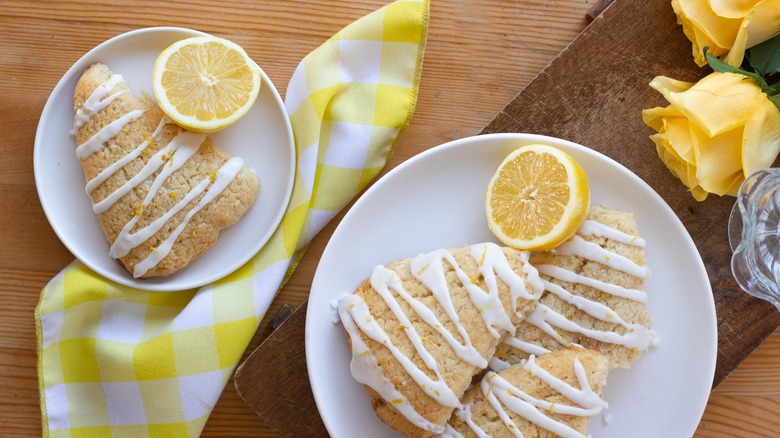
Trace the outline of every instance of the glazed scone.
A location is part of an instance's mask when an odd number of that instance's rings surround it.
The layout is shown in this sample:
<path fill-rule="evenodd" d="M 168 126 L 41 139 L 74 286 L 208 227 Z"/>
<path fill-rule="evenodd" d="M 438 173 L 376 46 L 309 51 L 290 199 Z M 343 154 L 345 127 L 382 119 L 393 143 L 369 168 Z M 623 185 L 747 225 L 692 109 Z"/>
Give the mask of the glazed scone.
<path fill-rule="evenodd" d="M 74 95 L 77 155 L 81 161 L 87 184 L 87 192 L 91 199 L 101 227 L 111 247 L 110 254 L 136 277 L 144 278 L 168 275 L 182 268 L 203 253 L 217 241 L 219 230 L 235 223 L 248 211 L 258 196 L 260 183 L 255 173 L 243 166 L 243 161 L 216 146 L 205 135 L 185 131 L 169 121 L 150 99 L 139 99 L 131 93 L 121 75 L 115 74 L 104 64 L 94 64 L 85 71 L 77 82 Z"/>
<path fill-rule="evenodd" d="M 600 396 L 602 388 L 605 384 L 609 368 L 607 358 L 598 351 L 579 348 L 570 348 L 536 356 L 532 355 L 522 363 L 514 365 L 498 373 L 488 371 L 479 384 L 469 389 L 463 399 L 463 407 L 454 412 L 442 437 L 465 437 L 488 436 L 496 438 L 523 436 L 527 438 L 578 437 L 587 436 L 591 418 L 607 408 L 607 404 Z"/>
<path fill-rule="evenodd" d="M 343 298 L 339 304 L 339 312 L 352 352 L 351 370 L 354 378 L 366 387 L 378 417 L 393 428 L 411 437 L 427 437 L 440 432 L 474 376 L 486 367 L 501 338 L 513 332 L 523 316 L 532 310 L 543 289 L 537 271 L 528 263 L 529 253 L 501 247 L 492 243 L 484 243 L 451 250 L 439 250 L 374 268 L 372 275 L 360 285 L 354 293 Z"/>
<path fill-rule="evenodd" d="M 658 339 L 651 329 L 644 282 L 649 273 L 644 254 L 645 241 L 639 235 L 634 215 L 627 212 L 606 209 L 601 206 L 592 206 L 588 219 L 572 238 L 553 250 L 533 255 L 531 262 L 539 271 L 545 285 L 545 291 L 533 313 L 520 324 L 515 337 L 508 337 L 498 350 L 496 358 L 509 364 L 517 363 L 532 353 L 537 355 L 564 348 L 574 344 L 599 350 L 605 353 L 613 367 L 628 368 Z"/>

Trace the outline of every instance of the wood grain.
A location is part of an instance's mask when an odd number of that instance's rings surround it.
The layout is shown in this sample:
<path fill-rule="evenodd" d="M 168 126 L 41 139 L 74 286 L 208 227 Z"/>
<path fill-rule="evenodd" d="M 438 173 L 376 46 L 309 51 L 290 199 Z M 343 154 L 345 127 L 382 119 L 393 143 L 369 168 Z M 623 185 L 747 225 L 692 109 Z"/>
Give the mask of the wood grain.
<path fill-rule="evenodd" d="M 285 437 L 327 437 L 328 434 L 318 412 L 304 367 L 297 366 L 297 364 L 306 364 L 305 350 L 299 347 L 304 343 L 304 331 L 306 316 L 306 301 L 238 367 L 234 376 L 236 389 L 239 395 L 276 432 Z"/>
<path fill-rule="evenodd" d="M 278 2 L 224 1 L 161 2 L 146 0 L 130 2 L 72 0 L 56 2 L 0 1 L 0 150 L 0 276 L 0 436 L 40 436 L 33 313 L 42 285 L 73 259 L 50 228 L 37 199 L 32 168 L 32 150 L 38 119 L 51 90 L 67 69 L 92 47 L 117 34 L 146 26 L 178 26 L 191 27 L 235 40 L 261 65 L 282 94 L 298 60 L 342 27 L 382 5 L 387 1 L 301 0 Z M 433 2 L 428 45 L 416 113 L 386 170 L 424 150 L 451 139 L 476 134 L 488 122 L 587 26 L 586 13 L 593 6 L 594 0 L 523 1 L 461 0 L 438 0 Z M 776 333 L 714 392 L 697 436 L 741 436 L 736 431 L 743 422 L 755 436 L 771 436 L 778 428 L 777 403 L 780 398 L 780 333 Z M 223 392 L 202 436 L 277 436 L 237 394 L 231 381 Z M 294 275 L 272 305 L 271 314 L 285 302 L 296 306 L 306 298 L 317 263 L 340 215 L 315 239 Z M 749 301 L 731 287 L 715 291 L 741 297 L 746 306 L 733 309 L 750 321 L 775 317 L 759 304 L 757 314 L 750 313 Z M 749 328 L 726 327 L 740 343 L 758 339 L 762 335 Z M 723 225 L 713 218 L 712 223 L 691 222 L 686 214 L 686 226 L 700 233 L 712 226 L 712 235 L 719 234 Z M 657 65 L 650 73 L 682 77 L 678 65 Z M 268 317 L 249 348 L 247 355 L 269 335 Z M 707 260 L 708 271 L 723 274 L 722 256 Z M 636 143 L 649 146 L 645 132 L 637 132 Z M 643 83 L 636 92 L 648 93 Z"/>

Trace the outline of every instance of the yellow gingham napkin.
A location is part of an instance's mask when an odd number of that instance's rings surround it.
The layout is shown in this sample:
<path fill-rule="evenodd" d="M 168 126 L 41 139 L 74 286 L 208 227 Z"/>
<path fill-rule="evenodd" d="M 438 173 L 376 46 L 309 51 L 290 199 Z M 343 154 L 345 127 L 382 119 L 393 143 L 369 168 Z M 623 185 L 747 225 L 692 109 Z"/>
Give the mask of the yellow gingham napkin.
<path fill-rule="evenodd" d="M 281 224 L 267 245 L 247 264 L 223 280 L 196 290 L 176 292 L 147 292 L 119 286 L 100 277 L 78 262 L 73 262 L 44 287 L 36 313 L 39 381 L 44 436 L 198 436 L 281 284 L 293 270 L 308 243 L 324 225 L 379 173 L 410 118 L 416 103 L 429 11 L 429 0 L 398 0 L 349 25 L 303 59 L 291 78 L 284 100 L 295 135 L 298 167 L 291 201 Z"/>

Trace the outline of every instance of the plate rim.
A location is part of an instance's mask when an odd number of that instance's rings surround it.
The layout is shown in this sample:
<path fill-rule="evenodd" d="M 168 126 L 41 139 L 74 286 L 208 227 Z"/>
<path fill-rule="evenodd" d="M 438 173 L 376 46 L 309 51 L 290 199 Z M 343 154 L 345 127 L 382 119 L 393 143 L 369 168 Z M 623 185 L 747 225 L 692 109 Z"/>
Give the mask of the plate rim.
<path fill-rule="evenodd" d="M 710 356 L 706 362 L 707 367 L 702 373 L 709 376 L 706 380 L 711 389 L 717 362 L 718 330 L 716 309 L 710 281 L 704 263 L 692 238 L 679 217 L 663 198 L 646 182 L 632 171 L 614 159 L 598 151 L 568 140 L 540 134 L 520 133 L 490 133 L 456 139 L 434 146 L 411 157 L 389 171 L 366 190 L 345 215 L 336 228 L 324 249 L 312 281 L 307 307 L 304 335 L 306 347 L 316 338 L 315 328 L 309 321 L 317 311 L 322 312 L 322 309 L 315 309 L 310 295 L 315 292 L 323 274 L 320 271 L 321 261 L 326 257 L 334 237 L 340 230 L 361 204 L 383 185 L 382 181 L 431 156 L 449 149 L 461 147 L 468 143 L 493 140 L 513 140 L 545 142 L 554 146 L 561 143 L 591 156 L 605 161 L 644 188 L 651 197 L 656 197 L 668 215 L 672 217 L 675 225 L 683 231 L 686 237 L 685 243 L 698 256 L 695 262 L 698 266 L 697 275 L 710 293 L 706 294 L 707 319 L 711 324 L 709 332 L 710 345 L 708 349 Z M 316 390 L 312 372 L 307 366 L 307 374 L 318 412 L 328 432 L 333 434 L 332 420 L 322 415 L 321 405 L 325 402 L 324 395 Z M 697 420 L 691 422 L 693 429 L 689 431 L 692 435 L 704 413 L 711 390 L 707 390 L 697 410 Z M 305 347 L 306 362 L 310 364 L 316 361 L 310 349 Z"/>
<path fill-rule="evenodd" d="M 237 259 L 229 268 L 200 279 L 182 285 L 162 283 L 143 283 L 129 277 L 130 273 L 119 276 L 106 271 L 83 254 L 79 247 L 66 238 L 63 230 L 57 221 L 52 220 L 51 206 L 45 202 L 43 177 L 40 170 L 42 160 L 44 160 L 41 143 L 44 136 L 44 119 L 52 110 L 55 98 L 61 93 L 73 75 L 85 68 L 93 54 L 120 41 L 151 33 L 177 33 L 193 36 L 207 36 L 211 34 L 190 28 L 171 26 L 155 26 L 136 29 L 118 34 L 104 41 L 92 48 L 79 58 L 60 78 L 48 97 L 39 117 L 35 135 L 33 151 L 33 170 L 37 196 L 47 221 L 60 241 L 75 259 L 105 279 L 135 289 L 163 292 L 170 292 L 198 288 L 217 281 L 229 275 L 239 269 L 255 256 L 270 239 L 279 226 L 290 203 L 297 169 L 297 155 L 294 135 L 284 102 L 272 81 L 260 66 L 261 81 L 270 89 L 275 105 L 282 111 L 286 136 L 289 140 L 288 149 L 291 167 L 284 189 L 283 201 L 267 232 L 248 253 Z"/>

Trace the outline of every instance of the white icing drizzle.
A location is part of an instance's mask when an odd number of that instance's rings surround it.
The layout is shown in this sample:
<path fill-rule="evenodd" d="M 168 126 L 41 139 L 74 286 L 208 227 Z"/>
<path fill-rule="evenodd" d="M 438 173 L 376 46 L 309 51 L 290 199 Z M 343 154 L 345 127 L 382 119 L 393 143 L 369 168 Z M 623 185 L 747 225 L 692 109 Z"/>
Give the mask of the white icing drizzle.
<path fill-rule="evenodd" d="M 481 317 L 490 333 L 497 339 L 502 335 L 495 328 L 499 328 L 514 333 L 515 329 L 510 316 L 501 303 L 498 291 L 496 276 L 509 286 L 512 306 L 517 309 L 517 300 L 521 297 L 528 300 L 535 300 L 544 291 L 536 270 L 527 262 L 529 255 L 524 252 L 520 254 L 528 280 L 534 291 L 529 293 L 522 278 L 513 271 L 500 247 L 492 242 L 471 245 L 470 254 L 479 264 L 479 271 L 487 289 L 487 293 L 477 283 L 477 279 L 470 278 L 458 265 L 451 253 L 446 250 L 440 250 L 421 255 L 412 260 L 412 274 L 429 289 L 445 309 L 452 307 L 449 288 L 443 266 L 445 260 L 450 264 L 468 294 L 470 299 L 480 312 Z"/>
<path fill-rule="evenodd" d="M 74 129 L 69 134 L 75 134 L 76 130 L 82 126 L 87 122 L 98 112 L 106 107 L 118 97 L 129 90 L 118 91 L 107 98 L 103 99 L 111 90 L 124 81 L 122 76 L 114 73 L 107 81 L 98 86 L 83 104 L 76 112 L 74 120 Z"/>
<path fill-rule="evenodd" d="M 488 330 L 498 339 L 503 334 L 494 329 L 497 327 L 509 332 L 514 332 L 515 327 L 498 294 L 498 278 L 509 287 L 511 301 L 515 307 L 520 298 L 535 300 L 543 291 L 543 285 L 537 271 L 527 263 L 529 253 L 521 253 L 522 268 L 533 290 L 529 292 L 526 287 L 525 280 L 513 270 L 501 248 L 492 243 L 471 245 L 469 254 L 478 264 L 485 290 L 478 285 L 479 281 L 468 276 L 458 264 L 451 252 L 442 249 L 419 255 L 410 261 L 410 271 L 415 278 L 431 291 L 433 298 L 441 305 L 463 340 L 461 344 L 452 333 L 446 329 L 431 309 L 406 291 L 399 275 L 394 271 L 382 266 L 375 267 L 370 279 L 371 286 L 389 307 L 426 367 L 436 376 L 435 380 L 423 371 L 393 343 L 388 335 L 370 313 L 366 303 L 354 295 L 346 296 L 339 305 L 340 316 L 343 322 L 347 317 L 354 322 L 354 333 L 345 325 L 351 337 L 359 336 L 358 329 L 371 339 L 385 346 L 399 362 L 412 379 L 426 394 L 444 406 L 455 407 L 459 405 L 458 398 L 440 375 L 436 360 L 426 349 L 422 338 L 402 309 L 392 290 L 406 302 L 424 323 L 435 329 L 453 349 L 462 361 L 483 369 L 489 364 L 473 345 L 456 312 L 444 269 L 445 262 L 450 265 L 480 314 Z M 397 408 L 409 402 L 402 397 L 391 399 L 382 395 Z M 413 411 L 398 409 L 409 421 L 415 423 L 416 415 Z M 353 363 L 360 360 L 360 352 L 353 347 Z M 355 376 L 358 381 L 365 381 L 365 375 Z"/>
<path fill-rule="evenodd" d="M 621 335 L 611 331 L 602 331 L 583 328 L 565 318 L 569 323 L 564 322 L 554 315 L 560 315 L 548 308 L 548 313 L 543 315 L 545 321 L 552 319 L 558 319 L 558 326 L 568 331 L 577 332 L 602 342 L 606 342 L 623 346 L 627 348 L 635 348 L 641 351 L 647 350 L 650 345 L 654 345 L 655 333 L 649 329 L 638 323 L 627 323 L 611 308 L 601 303 L 573 294 L 556 284 L 549 282 L 544 282 L 547 290 L 568 303 L 572 304 L 582 311 L 599 320 L 618 324 L 626 329 L 625 333 Z M 550 314 L 550 318 L 545 317 Z"/>
<path fill-rule="evenodd" d="M 498 372 L 502 371 L 510 367 L 511 365 L 510 363 L 503 360 L 495 356 L 490 359 L 488 368 L 493 371 Z"/>
<path fill-rule="evenodd" d="M 467 291 L 471 300 L 479 310 L 483 320 L 493 336 L 500 337 L 494 326 L 513 332 L 514 328 L 511 319 L 501 303 L 498 293 L 496 278 L 496 272 L 501 280 L 510 287 L 510 294 L 515 309 L 518 298 L 533 300 L 543 291 L 543 285 L 531 294 L 527 291 L 523 279 L 513 271 L 500 247 L 492 243 L 472 245 L 470 252 L 473 258 L 481 263 L 479 269 L 488 290 L 487 295 L 460 267 L 450 252 L 443 249 L 419 255 L 410 261 L 410 269 L 413 276 L 432 292 L 433 296 L 442 307 L 464 340 L 464 344 L 460 344 L 449 331 L 445 329 L 430 309 L 420 302 L 402 294 L 404 298 L 427 324 L 436 329 L 463 360 L 480 368 L 486 368 L 487 362 L 472 345 L 467 332 L 461 323 L 453 304 L 444 269 L 444 260 L 450 265 Z M 528 253 L 521 253 L 524 271 L 529 279 L 539 279 L 537 271 L 527 263 Z"/>
<path fill-rule="evenodd" d="M 114 258 L 120 258 L 126 255 L 133 249 L 150 238 L 161 229 L 164 224 L 204 191 L 210 182 L 210 178 L 204 178 L 186 194 L 186 196 L 165 213 L 150 224 L 132 234 L 130 232 L 140 218 L 140 216 L 134 216 L 132 220 L 125 225 L 110 249 L 110 255 Z M 151 199 L 148 195 L 146 199 Z"/>
<path fill-rule="evenodd" d="M 96 188 L 121 168 L 141 155 L 145 149 L 149 146 L 148 141 L 144 141 L 134 150 L 124 157 L 108 166 L 107 168 L 102 171 L 94 178 L 87 183 L 86 187 L 86 191 L 89 196 L 95 188 Z M 166 117 L 162 117 L 157 127 L 151 137 L 156 141 L 160 141 L 159 137 L 165 124 L 169 123 L 169 121 Z"/>
<path fill-rule="evenodd" d="M 608 404 L 592 389 L 588 381 L 587 374 L 579 359 L 575 356 L 573 361 L 575 373 L 580 389 L 578 389 L 561 380 L 536 364 L 536 357 L 532 354 L 522 367 L 527 371 L 530 371 L 531 375 L 542 379 L 546 384 L 554 389 L 576 404 L 582 407 L 569 407 L 560 405 L 556 405 L 555 412 L 567 415 L 580 416 L 592 416 L 597 414 L 603 410 L 608 408 Z M 549 410 L 549 403 L 543 402 L 542 408 Z"/>
<path fill-rule="evenodd" d="M 429 287 L 434 297 L 441 305 L 465 342 L 460 344 L 452 333 L 444 327 L 433 311 L 420 301 L 410 296 L 404 289 L 399 280 L 395 283 L 401 288 L 393 287 L 400 296 L 412 307 L 415 312 L 425 323 L 434 328 L 439 332 L 462 360 L 480 368 L 485 368 L 488 362 L 474 347 L 465 328 L 461 323 L 453 304 L 449 291 L 447 287 L 441 260 L 447 255 L 451 256 L 447 250 L 439 250 L 427 254 L 423 254 L 411 260 L 410 267 L 413 276 L 427 287 L 430 283 L 434 288 Z M 376 288 L 386 288 L 387 285 L 371 283 Z M 398 277 L 391 271 L 384 268 L 393 279 Z M 386 302 L 390 299 L 393 300 L 392 296 L 387 297 L 383 296 Z M 437 260 L 434 254 L 447 253 L 440 255 Z M 440 280 L 445 281 L 443 289 Z M 409 320 L 403 315 L 404 320 Z M 374 275 L 371 282 L 375 280 Z M 401 317 L 396 315 L 401 321 Z M 406 325 L 406 321 L 401 323 Z"/>
<path fill-rule="evenodd" d="M 579 406 L 556 404 L 533 397 L 511 384 L 499 374 L 489 371 L 479 384 L 484 396 L 498 414 L 502 421 L 515 436 L 522 437 L 522 433 L 509 415 L 506 409 L 524 418 L 535 425 L 565 438 L 586 438 L 582 434 L 565 424 L 545 415 L 540 410 L 548 411 L 552 413 L 583 417 L 596 415 L 608 407 L 607 403 L 600 398 L 592 389 L 588 381 L 585 369 L 576 357 L 573 362 L 575 374 L 581 389 L 576 388 L 561 380 L 535 364 L 535 356 L 532 355 L 523 367 L 532 375 L 539 378 L 546 384 Z"/>
<path fill-rule="evenodd" d="M 600 263 L 612 268 L 636 277 L 645 278 L 649 275 L 649 269 L 643 265 L 639 265 L 633 261 L 623 256 L 603 248 L 595 243 L 586 241 L 576 234 L 572 238 L 555 248 L 555 253 L 563 255 L 576 255 L 592 261 Z"/>
<path fill-rule="evenodd" d="M 145 109 L 134 110 L 113 121 L 104 127 L 92 137 L 77 147 L 77 155 L 80 160 L 84 160 L 99 150 L 104 143 L 119 134 L 124 127 L 131 122 L 135 121 L 145 113 Z"/>
<path fill-rule="evenodd" d="M 163 167 L 163 171 L 169 175 L 182 166 L 191 156 L 195 154 L 206 137 L 205 134 L 201 134 L 183 131 L 163 148 L 151 157 L 140 171 L 118 189 L 99 202 L 93 204 L 93 212 L 100 213 L 107 211 L 112 205 L 153 174 Z M 164 181 L 164 179 L 156 178 L 152 186 L 155 192 Z"/>
<path fill-rule="evenodd" d="M 173 232 L 168 236 L 164 242 L 151 252 L 142 261 L 135 265 L 133 274 L 136 278 L 144 275 L 147 271 L 155 266 L 168 255 L 176 239 L 184 229 L 192 217 L 220 194 L 236 176 L 243 166 L 243 160 L 238 157 L 231 157 L 217 172 L 214 181 L 195 207 L 191 209 Z M 185 131 L 181 134 L 194 134 Z"/>
<path fill-rule="evenodd" d="M 540 274 L 544 274 L 562 281 L 580 284 L 597 289 L 611 295 L 642 303 L 647 303 L 647 295 L 646 291 L 626 288 L 616 284 L 608 283 L 578 274 L 555 265 L 537 265 L 536 267 Z"/>
<path fill-rule="evenodd" d="M 354 318 L 372 318 L 365 303 L 359 295 L 350 295 L 343 298 L 339 304 L 339 316 L 350 338 L 352 354 L 352 360 L 350 366 L 351 373 L 358 382 L 370 387 L 384 399 L 390 401 L 397 410 L 414 425 L 425 430 L 441 433 L 445 430 L 441 425 L 435 424 L 426 419 L 415 410 L 413 406 L 383 373 L 375 357 L 361 337 Z"/>
<path fill-rule="evenodd" d="M 473 421 L 471 409 L 474 403 L 472 400 L 456 410 L 455 415 L 464 423 L 468 425 L 472 432 L 479 438 L 492 438 L 480 426 Z M 440 437 L 453 438 L 465 438 L 462 434 L 453 428 L 452 428 L 449 423 L 445 425 L 445 433 L 441 434 Z"/>
<path fill-rule="evenodd" d="M 539 302 L 537 309 L 528 316 L 525 321 L 536 326 L 565 346 L 581 346 L 577 344 L 573 344 L 561 335 L 555 328 L 580 334 L 600 342 L 620 345 L 626 348 L 635 348 L 640 351 L 644 351 L 657 343 L 657 338 L 654 332 L 638 324 L 627 324 L 615 315 L 613 319 L 597 318 L 630 327 L 624 334 L 608 331 L 589 329 L 583 327 L 547 306 Z"/>
<path fill-rule="evenodd" d="M 99 202 L 93 202 L 93 211 L 98 214 L 105 212 L 114 204 L 148 178 L 159 171 L 146 194 L 144 201 L 130 221 L 123 228 L 110 248 L 110 255 L 115 258 L 122 257 L 158 232 L 170 219 L 206 190 L 206 193 L 171 234 L 143 260 L 134 267 L 133 275 L 140 278 L 167 256 L 177 238 L 194 215 L 217 197 L 237 175 L 244 163 L 240 158 L 231 158 L 217 171 L 212 183 L 212 177 L 205 178 L 189 190 L 187 194 L 168 211 L 145 227 L 131 234 L 133 228 L 139 220 L 144 210 L 152 201 L 166 180 L 179 169 L 198 151 L 206 136 L 202 134 L 183 131 L 150 158 L 139 172 Z M 124 80 L 122 76 L 115 74 L 95 89 L 76 113 L 73 133 L 127 90 L 119 91 L 104 99 L 107 94 Z M 118 135 L 127 125 L 142 116 L 146 110 L 141 109 L 131 111 L 106 125 L 99 132 L 77 147 L 77 155 L 82 161 L 98 151 L 106 141 Z M 104 169 L 86 184 L 86 191 L 88 195 L 118 171 L 137 158 L 150 146 L 148 138 L 132 151 Z M 170 121 L 163 116 L 152 135 L 153 140 L 159 143 L 162 130 Z"/>
<path fill-rule="evenodd" d="M 594 220 L 588 219 L 583 224 L 576 233 L 583 236 L 589 236 L 604 237 L 611 240 L 628 245 L 645 248 L 646 244 L 646 240 L 640 237 L 627 234 L 615 228 L 613 228 Z"/>
<path fill-rule="evenodd" d="M 371 326 L 368 331 L 364 328 L 361 321 L 356 322 L 369 337 L 385 345 L 418 385 L 423 389 L 426 394 L 443 405 L 453 407 L 458 406 L 458 397 L 446 383 L 440 373 L 435 359 L 425 348 L 421 337 L 401 308 L 399 303 L 393 296 L 389 289 L 394 289 L 402 296 L 407 295 L 400 278 L 396 272 L 379 265 L 375 267 L 370 279 L 372 287 L 382 298 L 399 321 L 404 331 L 428 369 L 434 372 L 437 378 L 435 381 L 429 377 L 393 344 L 389 337 L 382 329 L 376 330 Z"/>
<path fill-rule="evenodd" d="M 515 337 L 508 336 L 507 338 L 503 340 L 503 343 L 520 350 L 532 354 L 540 355 L 551 352 L 549 350 L 536 344 L 519 339 Z"/>
<path fill-rule="evenodd" d="M 559 330 L 580 334 L 600 342 L 609 343 L 640 351 L 644 351 L 659 342 L 655 332 L 640 324 L 626 322 L 611 308 L 599 302 L 574 294 L 552 282 L 544 281 L 545 290 L 598 320 L 621 325 L 625 330 L 622 335 L 613 331 L 605 331 L 585 328 L 540 302 L 532 313 L 524 321 L 535 326 L 563 345 L 582 347 L 572 343 L 561 335 Z M 623 256 L 605 249 L 594 243 L 585 241 L 577 235 L 555 250 L 558 254 L 574 255 L 605 264 L 610 267 L 635 276 L 643 278 L 649 271 L 646 266 L 641 266 Z M 626 288 L 616 284 L 605 282 L 581 275 L 558 266 L 545 264 L 537 266 L 539 273 L 566 282 L 584 285 L 614 296 L 642 303 L 647 303 L 647 293 L 642 290 Z M 603 236 L 629 245 L 644 247 L 644 239 L 626 234 L 604 224 L 590 220 L 577 233 L 584 235 Z M 516 338 L 507 338 L 504 342 L 522 351 L 532 354 L 540 354 L 534 350 L 535 345 Z"/>

